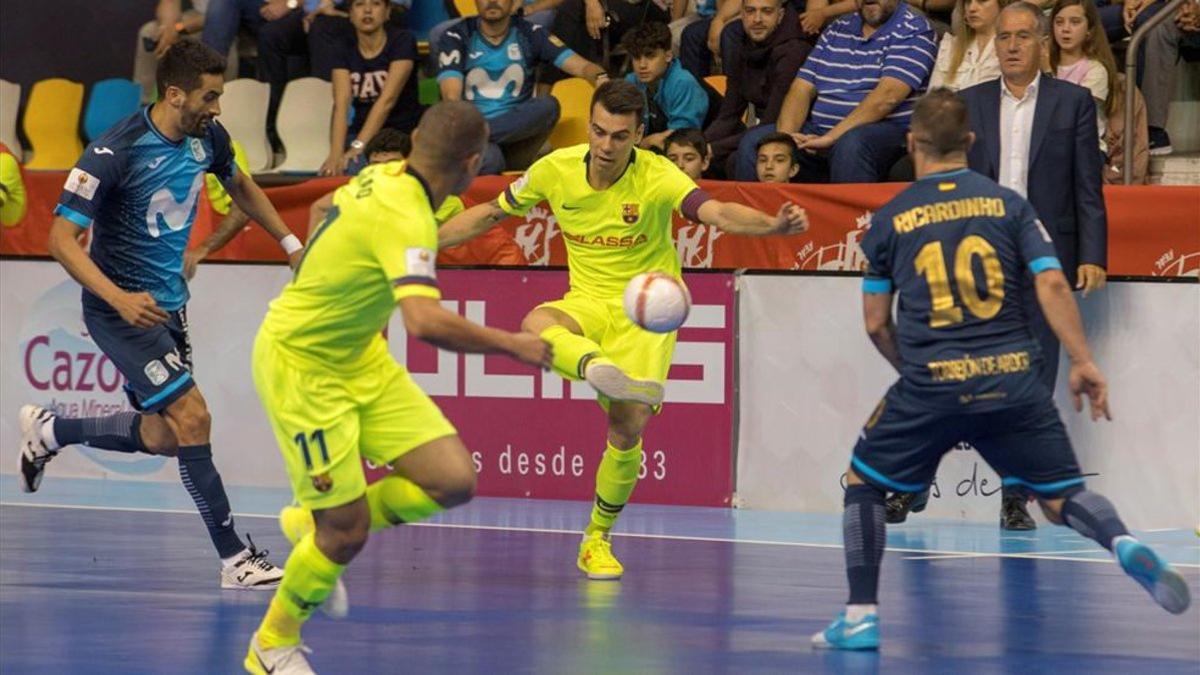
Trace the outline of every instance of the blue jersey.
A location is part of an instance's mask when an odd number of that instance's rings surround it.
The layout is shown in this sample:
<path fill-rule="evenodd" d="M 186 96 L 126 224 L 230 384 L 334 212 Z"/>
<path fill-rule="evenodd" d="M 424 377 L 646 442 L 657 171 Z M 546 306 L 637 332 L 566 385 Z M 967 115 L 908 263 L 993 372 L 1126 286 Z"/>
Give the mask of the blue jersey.
<path fill-rule="evenodd" d="M 463 98 L 474 103 L 483 115 L 490 119 L 505 113 L 531 97 L 538 65 L 549 64 L 559 67 L 575 53 L 546 30 L 519 17 L 513 17 L 509 31 L 498 46 L 485 38 L 479 30 L 479 17 L 471 17 L 454 24 L 443 33 L 438 48 L 439 82 L 449 78 L 463 79 Z"/>
<path fill-rule="evenodd" d="M 1019 405 L 1044 392 L 1038 383 L 1042 357 L 1029 327 L 1028 306 L 1030 275 L 1061 267 L 1051 240 L 1029 203 L 1017 194 L 966 168 L 956 171 L 930 175 L 915 182 L 874 214 L 861 246 L 870 265 L 863 286 L 866 293 L 898 293 L 898 326 L 902 387 L 914 401 L 927 408 L 978 411 Z"/>
<path fill-rule="evenodd" d="M 69 175 L 54 213 L 84 228 L 95 224 L 90 255 L 101 271 L 119 287 L 130 292 L 149 292 L 163 309 L 173 311 L 183 306 L 188 298 L 187 284 L 182 274 L 183 258 L 207 171 L 215 174 L 223 183 L 231 180 L 236 170 L 229 135 L 214 119 L 203 138 L 186 137 L 177 143 L 166 138 L 152 124 L 147 107 L 121 121 L 87 147 Z"/>

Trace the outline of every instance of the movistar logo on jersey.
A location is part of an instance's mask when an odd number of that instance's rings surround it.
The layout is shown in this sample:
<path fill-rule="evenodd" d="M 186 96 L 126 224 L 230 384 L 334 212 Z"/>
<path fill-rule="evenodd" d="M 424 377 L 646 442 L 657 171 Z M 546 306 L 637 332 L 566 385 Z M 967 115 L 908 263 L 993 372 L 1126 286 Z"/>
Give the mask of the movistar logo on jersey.
<path fill-rule="evenodd" d="M 189 191 L 182 201 L 177 200 L 169 187 L 161 188 L 151 196 L 146 216 L 147 228 L 152 237 L 157 238 L 161 236 L 164 229 L 174 232 L 182 230 L 189 225 L 201 189 L 204 185 L 205 176 L 202 172 L 195 175 Z"/>
<path fill-rule="evenodd" d="M 611 248 L 633 248 L 646 242 L 647 238 L 645 234 L 623 236 L 579 235 L 563 232 L 563 236 L 569 241 L 585 246 Z"/>

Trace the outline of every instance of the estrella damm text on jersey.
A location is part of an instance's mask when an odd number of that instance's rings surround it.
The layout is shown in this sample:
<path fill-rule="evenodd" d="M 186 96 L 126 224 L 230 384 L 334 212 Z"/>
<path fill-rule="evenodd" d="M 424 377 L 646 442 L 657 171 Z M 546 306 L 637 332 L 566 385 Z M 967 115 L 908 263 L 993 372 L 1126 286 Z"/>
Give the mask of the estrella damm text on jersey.
<path fill-rule="evenodd" d="M 681 267 L 672 237 L 672 213 L 685 209 L 685 201 L 698 203 L 704 198 L 694 182 L 666 158 L 640 149 L 635 149 L 625 173 L 608 189 L 597 191 L 587 180 L 588 146 L 584 144 L 555 151 L 534 163 L 521 178 L 508 186 L 498 199 L 501 209 L 512 215 L 522 215 L 544 199 L 551 206 L 566 243 L 571 289 L 599 298 L 620 298 L 628 281 L 644 271 L 660 271 L 680 277 Z M 695 192 L 700 198 L 688 199 Z"/>
<path fill-rule="evenodd" d="M 290 355 L 325 367 L 365 365 L 389 353 L 381 334 L 400 299 L 413 295 L 441 299 L 436 279 L 437 229 L 429 188 L 423 178 L 401 161 L 369 166 L 334 193 L 332 208 L 310 237 L 302 261 L 292 280 L 271 304 L 262 329 Z"/>
<path fill-rule="evenodd" d="M 1051 240 L 1028 201 L 979 174 L 963 169 L 922 177 L 875 213 L 861 246 L 870 265 L 863 286 L 865 293 L 899 293 L 898 326 L 903 386 L 917 401 L 932 408 L 981 410 L 1026 403 L 1036 390 L 1042 358 L 1028 324 L 1029 300 L 1030 275 L 1061 267 Z"/>

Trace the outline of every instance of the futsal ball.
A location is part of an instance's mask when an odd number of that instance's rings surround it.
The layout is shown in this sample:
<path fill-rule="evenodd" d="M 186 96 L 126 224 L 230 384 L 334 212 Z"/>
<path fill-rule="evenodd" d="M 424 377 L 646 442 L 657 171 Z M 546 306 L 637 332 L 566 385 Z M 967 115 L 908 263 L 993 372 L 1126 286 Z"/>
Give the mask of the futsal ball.
<path fill-rule="evenodd" d="M 627 316 L 635 323 L 647 331 L 658 333 L 668 333 L 676 330 L 685 322 L 691 307 L 691 299 L 689 291 L 682 281 L 668 274 L 660 272 L 647 272 L 638 275 L 629 282 L 624 292 L 624 308 Z"/>

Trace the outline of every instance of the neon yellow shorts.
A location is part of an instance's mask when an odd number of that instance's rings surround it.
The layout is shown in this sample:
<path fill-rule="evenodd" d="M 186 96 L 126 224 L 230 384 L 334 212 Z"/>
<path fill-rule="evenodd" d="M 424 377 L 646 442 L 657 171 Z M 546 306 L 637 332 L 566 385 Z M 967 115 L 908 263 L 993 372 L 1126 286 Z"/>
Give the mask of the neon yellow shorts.
<path fill-rule="evenodd" d="M 584 336 L 600 345 L 604 354 L 629 375 L 635 378 L 665 383 L 672 359 L 676 340 L 676 332 L 660 334 L 647 331 L 633 323 L 624 312 L 622 298 L 603 299 L 590 296 L 571 290 L 560 300 L 544 303 L 538 306 L 556 309 L 572 317 L 582 329 Z"/>
<path fill-rule="evenodd" d="M 273 338 L 260 331 L 253 349 L 253 379 L 283 455 L 296 499 L 309 509 L 327 509 L 349 503 L 365 495 L 366 481 L 360 457 L 380 466 L 392 462 L 418 446 L 458 432 L 432 400 L 417 386 L 408 372 L 388 355 L 349 375 L 329 369 L 319 369 L 284 352 Z"/>

